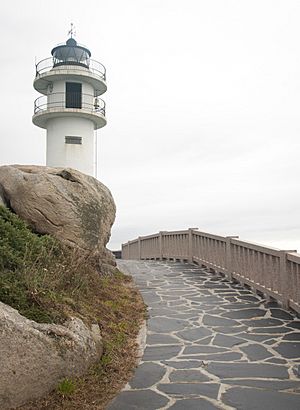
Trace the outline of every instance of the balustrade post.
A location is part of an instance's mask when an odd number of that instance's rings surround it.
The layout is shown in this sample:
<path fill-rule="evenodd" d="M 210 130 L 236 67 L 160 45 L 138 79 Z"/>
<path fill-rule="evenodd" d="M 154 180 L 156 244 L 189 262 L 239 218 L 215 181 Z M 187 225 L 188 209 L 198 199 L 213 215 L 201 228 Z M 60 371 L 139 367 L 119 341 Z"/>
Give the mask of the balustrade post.
<path fill-rule="evenodd" d="M 226 236 L 226 251 L 225 266 L 227 274 L 228 279 L 231 280 L 232 280 L 233 276 L 233 270 L 232 259 L 233 257 L 231 249 L 231 239 L 237 239 L 240 237 L 238 236 Z"/>
<path fill-rule="evenodd" d="M 130 242 L 129 241 L 127 242 L 128 248 L 128 259 L 130 259 Z"/>
<path fill-rule="evenodd" d="M 138 240 L 138 259 L 141 260 L 141 238 L 139 235 Z"/>
<path fill-rule="evenodd" d="M 162 260 L 163 260 L 163 231 L 160 231 L 159 234 L 159 259 Z"/>
<path fill-rule="evenodd" d="M 197 228 L 189 228 L 188 231 L 188 261 L 189 263 L 193 263 L 193 231 L 199 229 Z"/>
<path fill-rule="evenodd" d="M 288 309 L 289 307 L 289 297 L 290 293 L 289 289 L 292 284 L 289 280 L 288 273 L 288 268 L 287 253 L 297 252 L 297 250 L 281 250 L 279 251 L 280 259 L 280 273 L 279 278 L 280 282 L 279 287 L 280 285 L 280 292 L 282 296 L 282 304 L 283 308 Z"/>

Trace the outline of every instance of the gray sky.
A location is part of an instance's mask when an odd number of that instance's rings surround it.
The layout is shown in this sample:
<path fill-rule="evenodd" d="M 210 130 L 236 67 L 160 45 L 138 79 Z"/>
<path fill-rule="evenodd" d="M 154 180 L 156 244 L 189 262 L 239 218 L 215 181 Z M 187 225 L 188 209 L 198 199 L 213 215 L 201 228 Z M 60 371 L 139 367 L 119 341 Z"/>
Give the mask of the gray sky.
<path fill-rule="evenodd" d="M 110 188 L 117 204 L 117 218 L 112 232 L 111 249 L 118 249 L 121 242 L 158 231 L 197 227 L 201 230 L 222 235 L 239 234 L 241 238 L 289 249 L 300 249 L 300 201 L 299 182 L 300 160 L 300 1 L 294 0 L 141 0 L 40 1 L 28 0 L 1 3 L 0 30 L 1 56 L 1 116 L 0 163 L 45 164 L 45 131 L 34 126 L 31 121 L 34 99 L 38 97 L 32 86 L 35 56 L 40 60 L 50 56 L 51 47 L 66 40 L 70 22 L 74 22 L 77 32 L 76 39 L 90 48 L 93 58 L 103 63 L 107 69 L 108 92 L 103 96 L 107 103 L 107 126 L 98 131 L 99 151 L 99 179 Z"/>

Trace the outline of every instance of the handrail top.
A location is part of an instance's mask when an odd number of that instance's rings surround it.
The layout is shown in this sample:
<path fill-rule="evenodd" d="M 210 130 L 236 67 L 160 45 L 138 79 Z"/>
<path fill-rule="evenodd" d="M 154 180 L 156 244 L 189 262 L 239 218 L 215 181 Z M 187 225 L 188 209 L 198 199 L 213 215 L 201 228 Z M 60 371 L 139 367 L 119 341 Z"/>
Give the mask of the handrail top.
<path fill-rule="evenodd" d="M 231 239 L 231 243 L 234 245 L 240 246 L 246 248 L 251 248 L 251 250 L 254 250 L 262 253 L 266 253 L 271 254 L 275 256 L 279 256 L 279 253 L 283 251 L 282 250 L 278 248 L 269 246 L 262 244 L 254 242 L 237 239 Z"/>
<path fill-rule="evenodd" d="M 141 236 L 137 239 L 140 240 L 138 239 L 142 240 L 146 240 L 149 239 L 158 238 L 159 236 L 159 234 L 153 234 L 145 236 Z"/>
<path fill-rule="evenodd" d="M 138 243 L 138 239 L 135 239 L 131 240 L 124 244 L 125 246 L 129 244 L 131 244 Z"/>
<path fill-rule="evenodd" d="M 294 252 L 287 252 L 287 260 L 291 262 L 294 262 L 300 264 L 300 253 Z"/>
<path fill-rule="evenodd" d="M 226 242 L 226 237 L 221 236 L 219 235 L 211 234 L 206 232 L 195 230 L 192 231 L 195 235 L 199 236 L 208 237 L 206 238 L 218 240 L 224 242 Z"/>
<path fill-rule="evenodd" d="M 164 236 L 181 235 L 185 235 L 189 234 L 189 229 L 185 230 L 169 231 L 161 231 L 158 233 L 140 237 L 141 240 L 147 239 L 155 237 L 159 237 L 160 233 Z M 219 240 L 225 242 L 226 242 L 226 238 L 221 236 L 207 233 L 192 229 L 192 234 L 194 234 L 200 236 L 204 236 L 208 238 Z"/>

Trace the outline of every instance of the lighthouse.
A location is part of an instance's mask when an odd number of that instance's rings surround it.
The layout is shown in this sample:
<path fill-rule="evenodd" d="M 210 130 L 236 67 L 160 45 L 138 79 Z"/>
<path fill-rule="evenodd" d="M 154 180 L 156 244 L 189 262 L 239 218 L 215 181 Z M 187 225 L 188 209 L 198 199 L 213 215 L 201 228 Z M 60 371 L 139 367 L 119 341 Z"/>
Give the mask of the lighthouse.
<path fill-rule="evenodd" d="M 52 57 L 44 59 L 36 64 L 36 73 L 33 86 L 42 96 L 36 99 L 34 105 L 34 114 L 32 120 L 36 126 L 46 129 L 47 134 L 46 155 L 46 165 L 52 167 L 71 167 L 89 175 L 96 176 L 97 168 L 97 135 L 96 131 L 106 125 L 105 108 L 105 102 L 99 97 L 107 90 L 106 81 L 106 69 L 101 63 L 92 59 L 90 50 L 86 47 L 77 43 L 73 37 L 73 33 L 71 28 L 71 36 L 66 42 L 53 48 L 51 52 Z"/>

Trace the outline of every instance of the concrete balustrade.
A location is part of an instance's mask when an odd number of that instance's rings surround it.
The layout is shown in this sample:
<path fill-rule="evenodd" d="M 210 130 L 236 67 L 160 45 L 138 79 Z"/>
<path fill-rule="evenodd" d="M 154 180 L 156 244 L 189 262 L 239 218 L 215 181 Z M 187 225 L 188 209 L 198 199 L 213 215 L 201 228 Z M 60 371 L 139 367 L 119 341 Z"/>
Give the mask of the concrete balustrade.
<path fill-rule="evenodd" d="M 122 258 L 141 260 L 149 259 L 158 260 L 179 260 L 205 266 L 216 272 L 224 274 L 231 280 L 236 280 L 256 291 L 263 293 L 266 297 L 280 301 L 285 308 L 290 308 L 300 313 L 300 255 L 294 250 L 282 250 L 240 240 L 235 236 L 224 237 L 198 231 L 195 227 L 181 231 L 163 232 L 138 238 L 122 245 Z"/>

